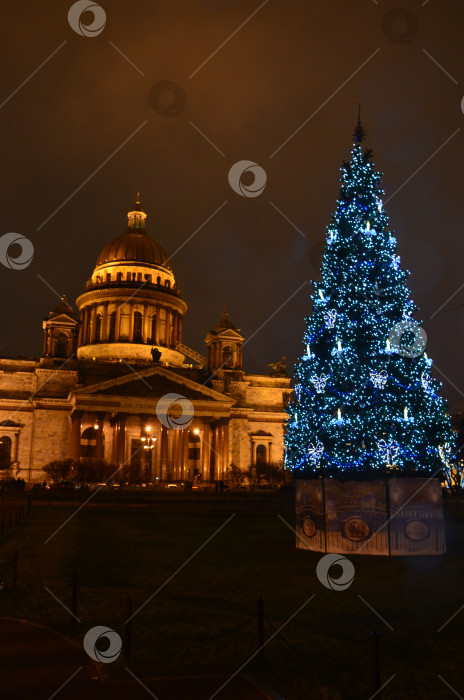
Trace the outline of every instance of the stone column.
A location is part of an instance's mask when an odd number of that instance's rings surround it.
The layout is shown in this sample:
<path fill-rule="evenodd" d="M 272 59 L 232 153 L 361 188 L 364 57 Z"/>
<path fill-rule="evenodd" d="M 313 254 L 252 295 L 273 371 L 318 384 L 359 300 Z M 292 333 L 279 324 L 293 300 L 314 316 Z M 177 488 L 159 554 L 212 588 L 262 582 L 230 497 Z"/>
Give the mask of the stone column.
<path fill-rule="evenodd" d="M 170 347 L 170 312 L 167 308 L 166 311 L 166 320 L 165 341 L 165 345 L 166 347 Z"/>
<path fill-rule="evenodd" d="M 95 342 L 96 334 L 96 304 L 93 304 L 91 308 L 90 321 L 90 344 L 93 344 Z"/>
<path fill-rule="evenodd" d="M 119 304 L 116 309 L 115 324 L 115 333 L 114 338 L 115 342 L 119 342 L 120 338 L 120 323 L 121 309 L 121 305 Z"/>
<path fill-rule="evenodd" d="M 156 306 L 155 309 L 156 316 L 155 327 L 155 345 L 159 345 L 160 325 L 160 310 L 159 306 Z"/>
<path fill-rule="evenodd" d="M 75 460 L 79 459 L 80 447 L 81 427 L 82 411 L 74 411 L 71 415 L 71 439 L 70 454 L 70 458 Z"/>
<path fill-rule="evenodd" d="M 103 460 L 103 429 L 105 414 L 100 412 L 96 414 L 97 429 L 96 440 L 96 459 Z"/>
<path fill-rule="evenodd" d="M 111 461 L 114 465 L 118 463 L 118 420 L 111 416 L 110 423 L 112 430 L 111 434 L 112 438 L 111 443 Z"/>
<path fill-rule="evenodd" d="M 120 414 L 119 417 L 118 445 L 118 466 L 122 466 L 125 461 L 125 434 L 126 414 Z"/>
<path fill-rule="evenodd" d="M 89 344 L 90 332 L 89 324 L 90 326 L 89 313 L 89 307 L 85 306 L 83 313 L 83 323 L 82 344 L 85 345 Z"/>
<path fill-rule="evenodd" d="M 223 479 L 223 432 L 222 421 L 220 421 L 216 428 L 216 465 L 217 479 Z"/>
<path fill-rule="evenodd" d="M 142 337 L 142 342 L 145 343 L 149 341 L 150 335 L 148 324 L 149 319 L 148 316 L 148 311 L 149 309 L 148 304 L 145 303 L 143 306 L 143 314 Z"/>
<path fill-rule="evenodd" d="M 182 474 L 181 479 L 189 479 L 189 429 L 185 428 L 182 432 Z"/>
<path fill-rule="evenodd" d="M 174 313 L 174 337 L 172 340 L 172 346 L 174 349 L 179 341 L 178 339 L 179 329 L 179 315 L 176 310 Z"/>
<path fill-rule="evenodd" d="M 210 457 L 209 472 L 210 470 L 209 478 L 212 482 L 217 479 L 217 455 L 216 457 L 217 442 L 216 427 L 214 423 L 212 423 L 210 431 Z"/>
<path fill-rule="evenodd" d="M 168 460 L 168 440 L 167 429 L 163 424 L 161 427 L 161 437 L 160 456 L 161 476 L 162 480 L 167 478 Z"/>
<path fill-rule="evenodd" d="M 228 469 L 230 465 L 230 457 L 229 434 L 229 422 L 230 421 L 226 420 L 223 427 L 223 472 L 224 478 L 226 478 Z"/>
<path fill-rule="evenodd" d="M 106 343 L 108 339 L 108 307 L 109 303 L 105 301 L 102 319 L 101 336 L 101 342 Z"/>
<path fill-rule="evenodd" d="M 180 478 L 181 468 L 181 436 L 180 431 L 172 430 L 172 458 L 171 462 L 172 466 L 173 476 L 176 479 Z"/>
<path fill-rule="evenodd" d="M 131 302 L 129 302 L 129 342 L 133 342 L 134 332 L 134 304 Z"/>
<path fill-rule="evenodd" d="M 208 480 L 209 478 L 210 446 L 209 448 L 210 438 L 210 431 L 209 424 L 204 420 L 202 421 L 201 432 L 200 453 L 201 459 L 200 472 L 203 480 Z"/>

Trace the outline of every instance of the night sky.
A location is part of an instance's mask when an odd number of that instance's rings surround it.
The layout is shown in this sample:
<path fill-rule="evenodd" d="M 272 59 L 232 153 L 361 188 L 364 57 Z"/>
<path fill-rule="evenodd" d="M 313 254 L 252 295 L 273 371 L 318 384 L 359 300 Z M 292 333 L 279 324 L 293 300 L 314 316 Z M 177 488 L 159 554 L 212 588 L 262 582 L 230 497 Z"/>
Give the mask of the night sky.
<path fill-rule="evenodd" d="M 102 0 L 107 26 L 94 37 L 81 36 L 70 27 L 67 15 L 72 2 L 6 0 L 2 3 L 0 117 L 2 140 L 1 233 L 18 232 L 33 241 L 34 261 L 23 270 L 10 270 L 0 264 L 1 314 L 0 354 L 40 356 L 42 349 L 42 318 L 59 302 L 56 293 L 66 293 L 73 302 L 90 276 L 101 248 L 126 229 L 126 214 L 139 190 L 149 232 L 172 257 L 172 267 L 189 309 L 184 319 L 184 342 L 204 354 L 206 333 L 219 320 L 225 302 L 232 320 L 250 340 L 243 353 L 246 371 L 268 372 L 268 364 L 286 354 L 290 372 L 301 346 L 312 278 L 318 279 L 321 245 L 338 193 L 339 166 L 348 155 L 359 103 L 376 167 L 384 173 L 387 209 L 403 263 L 412 273 L 408 281 L 428 338 L 427 353 L 434 359 L 446 398 L 455 405 L 463 401 L 464 305 L 464 290 L 462 211 L 464 129 L 462 108 L 464 72 L 462 37 L 464 3 L 450 0 L 394 3 L 383 0 L 330 1 L 302 0 L 165 2 Z M 241 197 L 228 186 L 228 170 L 239 160 L 255 161 L 267 174 L 265 190 L 257 197 Z M 174 93 L 163 90 L 163 80 L 176 84 Z M 87 25 L 94 17 L 88 12 L 80 18 Z"/>

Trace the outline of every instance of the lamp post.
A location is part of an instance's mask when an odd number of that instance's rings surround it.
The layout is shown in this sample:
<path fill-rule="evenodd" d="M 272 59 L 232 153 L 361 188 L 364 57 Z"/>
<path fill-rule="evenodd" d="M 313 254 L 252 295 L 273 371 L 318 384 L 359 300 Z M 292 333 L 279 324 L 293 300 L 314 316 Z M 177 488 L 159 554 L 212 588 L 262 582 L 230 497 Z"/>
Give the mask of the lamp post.
<path fill-rule="evenodd" d="M 141 437 L 141 442 L 143 443 L 143 447 L 145 458 L 146 470 L 146 480 L 151 481 L 152 450 L 154 449 L 157 438 L 150 435 L 151 431 L 151 425 L 146 425 L 143 430 L 143 433 Z"/>

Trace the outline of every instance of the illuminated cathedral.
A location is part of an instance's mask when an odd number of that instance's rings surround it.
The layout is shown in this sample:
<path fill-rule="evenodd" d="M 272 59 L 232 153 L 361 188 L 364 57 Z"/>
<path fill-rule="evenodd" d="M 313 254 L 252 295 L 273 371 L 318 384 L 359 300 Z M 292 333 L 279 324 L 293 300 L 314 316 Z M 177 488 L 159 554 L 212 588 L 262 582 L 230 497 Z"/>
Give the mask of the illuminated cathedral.
<path fill-rule="evenodd" d="M 283 363 L 276 363 L 270 375 L 247 374 L 243 368 L 242 349 L 245 339 L 229 318 L 226 309 L 216 326 L 205 335 L 206 354 L 191 349 L 183 342 L 182 323 L 187 307 L 164 249 L 146 233 L 146 215 L 138 198 L 129 213 L 127 230 L 103 247 L 92 274 L 76 301 L 76 312 L 65 295 L 43 321 L 43 356 L 39 359 L 0 358 L 0 477 L 21 477 L 31 484 L 43 480 L 43 466 L 53 460 L 89 458 L 102 459 L 120 468 L 128 465 L 147 482 L 185 480 L 202 483 L 226 482 L 231 464 L 243 469 L 258 462 L 279 462 L 283 456 L 283 422 L 291 388 Z M 184 401 L 192 408 L 187 426 L 176 423 Z M 165 419 L 159 410 L 160 400 L 168 407 Z"/>

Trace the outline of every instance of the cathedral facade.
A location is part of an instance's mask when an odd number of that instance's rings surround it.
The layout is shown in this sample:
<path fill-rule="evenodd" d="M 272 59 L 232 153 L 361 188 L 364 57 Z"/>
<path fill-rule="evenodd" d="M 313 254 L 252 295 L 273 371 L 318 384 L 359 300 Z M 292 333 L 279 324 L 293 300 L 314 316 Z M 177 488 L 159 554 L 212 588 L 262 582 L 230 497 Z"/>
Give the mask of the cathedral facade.
<path fill-rule="evenodd" d="M 187 308 L 164 249 L 145 232 L 146 215 L 138 199 L 129 213 L 127 230 L 103 248 L 91 276 L 76 302 L 76 312 L 65 296 L 43 321 L 43 356 L 37 360 L 0 358 L 0 477 L 20 477 L 30 484 L 44 480 L 43 466 L 53 460 L 89 458 L 106 461 L 120 468 L 131 467 L 147 482 L 187 480 L 208 483 L 227 480 L 231 464 L 243 469 L 258 462 L 279 462 L 283 457 L 283 422 L 287 415 L 284 410 L 292 390 L 283 363 L 276 363 L 270 375 L 247 374 L 243 369 L 242 350 L 245 338 L 232 323 L 225 308 L 221 320 L 206 335 L 205 357 L 183 343 L 182 321 Z"/>

